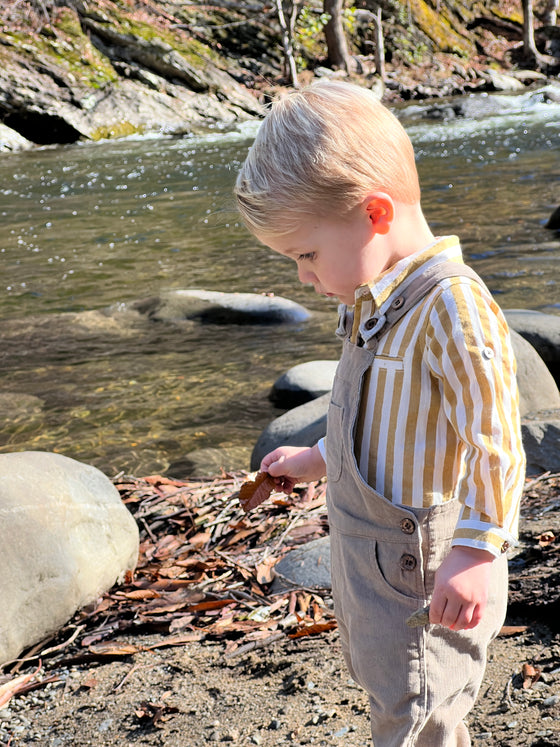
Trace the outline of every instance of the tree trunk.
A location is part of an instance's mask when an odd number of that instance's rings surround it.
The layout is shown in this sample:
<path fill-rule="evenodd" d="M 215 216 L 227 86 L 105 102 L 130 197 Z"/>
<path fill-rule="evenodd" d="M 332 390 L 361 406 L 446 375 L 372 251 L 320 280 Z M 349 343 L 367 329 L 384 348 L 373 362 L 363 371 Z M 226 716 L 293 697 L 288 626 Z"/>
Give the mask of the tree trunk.
<path fill-rule="evenodd" d="M 324 12 L 330 16 L 329 20 L 324 28 L 329 64 L 334 68 L 342 69 L 349 73 L 351 63 L 346 38 L 343 27 L 342 14 L 344 4 L 344 0 L 324 0 L 323 6 Z"/>
<path fill-rule="evenodd" d="M 548 0 L 548 2 L 543 15 L 543 25 L 556 26 L 558 13 L 560 0 Z"/>
<path fill-rule="evenodd" d="M 276 5 L 278 17 L 282 33 L 282 41 L 284 53 L 284 58 L 285 74 L 287 78 L 289 73 L 289 78 L 294 88 L 298 88 L 299 86 L 297 71 L 293 50 L 292 40 L 293 36 L 292 29 L 293 24 L 292 19 L 289 27 L 286 21 L 283 8 L 282 0 L 276 0 Z M 291 20 L 294 14 L 294 5 L 292 5 Z"/>
<path fill-rule="evenodd" d="M 375 46 L 374 50 L 376 71 L 382 81 L 385 81 L 385 58 L 384 37 L 383 32 L 381 8 L 378 8 L 373 22 L 375 29 Z"/>
<path fill-rule="evenodd" d="M 526 60 L 536 63 L 539 55 L 536 47 L 534 33 L 533 0 L 522 0 L 523 16 L 523 55 Z"/>

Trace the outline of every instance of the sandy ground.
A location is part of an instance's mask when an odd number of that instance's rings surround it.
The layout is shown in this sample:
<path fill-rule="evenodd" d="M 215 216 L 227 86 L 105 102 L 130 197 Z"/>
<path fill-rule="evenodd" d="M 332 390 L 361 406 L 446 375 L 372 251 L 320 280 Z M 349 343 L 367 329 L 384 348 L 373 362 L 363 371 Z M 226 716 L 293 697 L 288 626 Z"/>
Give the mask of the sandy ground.
<path fill-rule="evenodd" d="M 85 637 L 50 654 L 44 650 L 65 640 L 82 623 L 82 635 L 97 641 L 108 621 L 119 622 L 124 614 L 124 592 L 112 590 L 113 608 L 100 605 L 97 617 L 77 617 L 42 651 L 45 655 L 0 673 L 0 690 L 11 678 L 36 673 L 29 691 L 17 694 L 0 710 L 0 745 L 54 747 L 164 745 L 168 747 L 197 747 L 208 744 L 263 745 L 345 745 L 352 747 L 371 745 L 366 695 L 349 677 L 341 657 L 337 629 L 290 639 L 283 628 L 274 622 L 265 630 L 254 628 L 246 635 L 247 620 L 225 612 L 200 612 L 183 632 L 187 641 L 192 629 L 200 639 L 182 642 L 169 633 L 185 613 L 172 611 L 160 618 L 161 632 L 154 623 L 122 632 L 116 629 L 100 643 L 90 645 Z M 487 670 L 478 702 L 468 718 L 473 745 L 510 747 L 560 745 L 560 631 L 556 582 L 560 529 L 560 476 L 528 484 L 523 512 L 521 544 L 510 564 L 511 581 L 510 612 L 503 633 L 491 645 Z M 253 530 L 260 536 L 276 527 L 287 542 L 291 533 L 299 538 L 323 525 L 320 496 L 307 494 L 298 498 L 313 509 L 301 512 L 296 505 L 267 508 L 253 520 Z M 139 589 L 148 576 L 161 584 L 162 568 L 184 557 L 185 549 L 192 553 L 192 544 L 173 546 L 160 515 L 173 508 L 159 496 L 158 513 L 151 526 L 152 534 L 161 526 L 160 545 L 142 544 L 145 560 L 138 573 Z M 224 529 L 240 527 L 229 482 L 222 490 L 233 513 L 225 516 L 218 543 L 229 541 Z M 329 622 L 329 592 L 315 597 L 324 603 L 324 609 L 303 593 L 317 619 Z M 197 499 L 211 519 L 214 504 L 224 506 L 223 498 L 203 497 Z M 248 560 L 237 562 L 254 594 L 255 582 L 244 570 Z M 135 610 L 136 617 L 148 614 L 150 599 Z M 223 577 L 223 566 L 213 568 L 217 578 Z M 160 547 L 158 562 L 154 563 L 153 548 Z M 185 541 L 185 524 L 181 525 L 181 542 Z M 200 540 L 200 533 L 191 536 L 191 543 Z M 304 524 L 294 522 L 294 510 Z M 165 561 L 163 546 L 171 553 Z M 168 514 L 177 522 L 177 511 Z M 207 526 L 218 526 L 214 518 Z"/>
<path fill-rule="evenodd" d="M 337 634 L 335 630 L 317 637 L 278 642 L 226 660 L 223 642 L 192 643 L 184 647 L 141 652 L 125 660 L 70 666 L 57 670 L 60 680 L 11 701 L 8 708 L 0 712 L 0 744 L 49 746 L 164 745 L 168 747 L 193 747 L 217 743 L 271 747 L 278 745 L 370 745 L 367 696 L 350 679 L 341 658 Z M 560 745 L 560 636 L 542 625 L 534 624 L 521 634 L 496 639 L 491 648 L 487 672 L 478 703 L 468 719 L 474 744 L 510 747 Z M 543 670 L 539 680 L 528 689 L 522 688 L 522 665 L 529 661 Z"/>

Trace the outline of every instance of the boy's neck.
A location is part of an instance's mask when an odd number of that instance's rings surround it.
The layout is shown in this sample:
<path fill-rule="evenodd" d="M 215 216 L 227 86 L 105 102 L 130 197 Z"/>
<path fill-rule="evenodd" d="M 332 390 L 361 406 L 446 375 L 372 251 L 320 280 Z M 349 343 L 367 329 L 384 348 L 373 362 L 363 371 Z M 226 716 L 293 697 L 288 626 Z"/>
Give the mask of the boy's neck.
<path fill-rule="evenodd" d="M 428 224 L 422 211 L 420 203 L 408 204 L 394 202 L 395 212 L 390 231 L 383 237 L 387 243 L 390 253 L 394 260 L 393 264 L 406 257 L 416 253 L 434 241 L 435 237 Z"/>

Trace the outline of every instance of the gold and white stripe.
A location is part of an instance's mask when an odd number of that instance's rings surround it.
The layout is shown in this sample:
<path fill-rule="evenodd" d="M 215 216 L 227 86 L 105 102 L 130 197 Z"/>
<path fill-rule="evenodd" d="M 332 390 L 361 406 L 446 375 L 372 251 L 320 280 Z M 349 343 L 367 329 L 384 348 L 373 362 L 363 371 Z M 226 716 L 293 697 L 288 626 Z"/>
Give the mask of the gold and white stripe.
<path fill-rule="evenodd" d="M 459 277 L 440 281 L 432 291 L 381 338 L 375 359 L 365 378 L 355 440 L 355 452 L 361 474 L 370 485 L 394 503 L 414 507 L 427 507 L 457 499 L 463 504 L 453 543 L 482 548 L 497 554 L 516 539 L 520 497 L 523 485 L 525 461 L 521 441 L 515 363 L 505 316 L 484 287 L 469 278 Z M 403 279 L 424 272 L 431 265 L 445 261 L 463 262 L 457 237 L 447 237 L 401 261 L 368 287 L 357 289 L 352 338 L 357 343 L 364 323 L 377 311 L 381 315 L 397 295 Z"/>

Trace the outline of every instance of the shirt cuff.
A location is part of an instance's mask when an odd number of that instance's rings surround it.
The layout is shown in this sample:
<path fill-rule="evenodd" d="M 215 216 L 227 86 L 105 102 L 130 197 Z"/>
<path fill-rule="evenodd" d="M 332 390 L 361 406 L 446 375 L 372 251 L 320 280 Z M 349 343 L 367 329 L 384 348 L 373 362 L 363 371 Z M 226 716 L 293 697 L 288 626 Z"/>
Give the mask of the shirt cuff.
<path fill-rule="evenodd" d="M 517 538 L 505 529 L 494 526 L 490 526 L 486 529 L 469 527 L 468 525 L 458 525 L 455 531 L 452 542 L 452 546 L 465 546 L 474 548 L 484 550 L 498 557 L 504 553 L 510 548 L 518 544 Z"/>
<path fill-rule="evenodd" d="M 326 464 L 326 438 L 324 437 L 317 442 L 317 446 L 325 464 Z"/>

